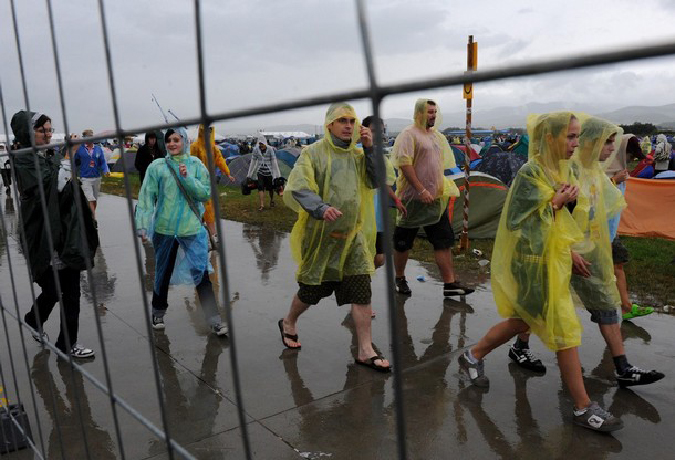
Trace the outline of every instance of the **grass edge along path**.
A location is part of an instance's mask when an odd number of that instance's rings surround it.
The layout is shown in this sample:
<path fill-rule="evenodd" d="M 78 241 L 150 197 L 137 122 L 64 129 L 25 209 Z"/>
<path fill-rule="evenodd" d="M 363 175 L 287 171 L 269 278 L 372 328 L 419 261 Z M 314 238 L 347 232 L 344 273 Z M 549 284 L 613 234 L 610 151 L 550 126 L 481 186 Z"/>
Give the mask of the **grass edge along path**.
<path fill-rule="evenodd" d="M 652 305 L 658 308 L 675 304 L 675 241 L 652 238 L 643 238 L 621 237 L 622 241 L 629 251 L 630 261 L 625 266 L 628 285 L 632 300 L 639 304 Z M 239 188 L 219 185 L 221 218 L 251 224 L 279 231 L 290 232 L 296 220 L 296 213 L 285 206 L 282 197 L 274 196 L 275 208 L 269 208 L 269 195 L 265 193 L 265 209 L 258 212 L 258 196 L 256 190 L 249 196 L 244 196 Z M 455 255 L 454 260 L 458 274 L 484 278 L 489 272 L 489 266 L 481 267 L 478 262 L 482 259 L 491 260 L 493 240 L 471 240 L 471 248 L 479 250 L 483 255 L 478 256 L 472 253 Z M 434 259 L 432 246 L 424 238 L 418 238 L 410 254 L 411 258 L 419 261 L 433 263 Z M 126 196 L 123 177 L 103 177 L 101 191 L 116 196 Z M 138 175 L 133 173 L 128 175 L 132 197 L 136 200 L 140 186 Z"/>

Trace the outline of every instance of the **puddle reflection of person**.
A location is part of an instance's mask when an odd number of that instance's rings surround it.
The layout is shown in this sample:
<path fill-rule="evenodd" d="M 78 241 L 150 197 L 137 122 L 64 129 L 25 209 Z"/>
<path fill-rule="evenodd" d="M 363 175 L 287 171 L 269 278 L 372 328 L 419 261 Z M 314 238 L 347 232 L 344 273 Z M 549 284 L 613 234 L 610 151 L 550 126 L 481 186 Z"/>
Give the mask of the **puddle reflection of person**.
<path fill-rule="evenodd" d="M 169 336 L 162 334 L 155 337 L 157 363 L 163 392 L 164 404 L 171 437 L 182 445 L 212 436 L 216 428 L 216 420 L 222 399 L 218 389 L 217 373 L 220 355 L 229 345 L 211 333 L 207 336 L 203 359 L 197 374 L 188 370 L 171 355 Z M 166 450 L 166 441 L 154 438 L 150 445 L 148 456 L 158 455 Z"/>
<path fill-rule="evenodd" d="M 81 372 L 71 370 L 69 363 L 61 358 L 55 362 L 65 390 L 65 398 L 55 381 L 49 361 L 50 351 L 45 348 L 34 356 L 31 368 L 31 376 L 37 393 L 40 397 L 51 421 L 51 429 L 48 450 L 44 458 L 64 458 L 73 459 L 94 458 L 103 460 L 117 458 L 116 451 L 118 450 L 108 431 L 100 427 L 94 419 Z"/>
<path fill-rule="evenodd" d="M 109 276 L 107 264 L 103 250 L 99 248 L 95 255 L 94 262 L 91 272 L 92 280 L 100 313 L 104 316 L 106 311 L 105 304 L 115 295 L 116 275 Z M 81 283 L 82 292 L 84 296 L 89 302 L 94 302 L 93 294 L 90 288 L 90 280 L 83 276 Z"/>
<path fill-rule="evenodd" d="M 256 258 L 257 266 L 261 274 L 261 280 L 266 284 L 269 280 L 269 272 L 277 265 L 282 241 L 286 238 L 286 234 L 275 230 L 266 229 L 256 225 L 244 223 L 242 229 L 242 233 L 245 238 L 250 244 Z"/>

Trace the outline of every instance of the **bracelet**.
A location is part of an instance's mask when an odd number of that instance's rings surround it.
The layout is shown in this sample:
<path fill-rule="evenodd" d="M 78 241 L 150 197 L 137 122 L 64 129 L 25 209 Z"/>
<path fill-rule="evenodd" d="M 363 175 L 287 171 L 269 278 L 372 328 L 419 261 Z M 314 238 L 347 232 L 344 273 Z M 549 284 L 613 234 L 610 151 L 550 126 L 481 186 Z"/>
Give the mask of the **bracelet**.
<path fill-rule="evenodd" d="M 425 187 L 422 191 L 418 192 L 418 195 L 421 195 L 425 193 L 426 191 L 427 193 L 427 189 Z"/>

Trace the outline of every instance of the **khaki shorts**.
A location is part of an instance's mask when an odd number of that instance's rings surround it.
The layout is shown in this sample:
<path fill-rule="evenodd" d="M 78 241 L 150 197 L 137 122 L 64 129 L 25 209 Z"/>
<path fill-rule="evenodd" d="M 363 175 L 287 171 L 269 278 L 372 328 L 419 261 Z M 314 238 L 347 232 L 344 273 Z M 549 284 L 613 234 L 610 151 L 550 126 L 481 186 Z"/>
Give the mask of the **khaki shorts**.
<path fill-rule="evenodd" d="M 101 181 L 101 177 L 97 178 L 81 178 L 81 183 L 83 192 L 88 202 L 97 201 L 98 197 L 100 193 Z"/>

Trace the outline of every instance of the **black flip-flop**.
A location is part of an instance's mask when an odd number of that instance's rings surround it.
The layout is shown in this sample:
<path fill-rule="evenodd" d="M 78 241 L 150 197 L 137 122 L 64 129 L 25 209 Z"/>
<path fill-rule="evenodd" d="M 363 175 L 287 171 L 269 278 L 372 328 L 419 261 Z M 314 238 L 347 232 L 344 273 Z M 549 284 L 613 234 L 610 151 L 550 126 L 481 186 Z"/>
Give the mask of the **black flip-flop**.
<path fill-rule="evenodd" d="M 295 342 L 298 342 L 298 334 L 294 335 L 290 334 L 284 332 L 283 327 L 283 319 L 280 319 L 278 323 L 279 328 L 281 335 L 282 342 L 285 347 L 290 349 L 293 350 L 297 350 L 301 349 L 301 345 L 296 347 L 288 346 L 284 340 L 285 339 L 289 339 Z"/>
<path fill-rule="evenodd" d="M 386 360 L 382 355 L 376 355 L 364 361 L 361 361 L 355 358 L 355 363 L 375 370 L 378 372 L 387 373 L 391 371 L 391 366 L 379 366 L 375 364 L 375 360 Z"/>

